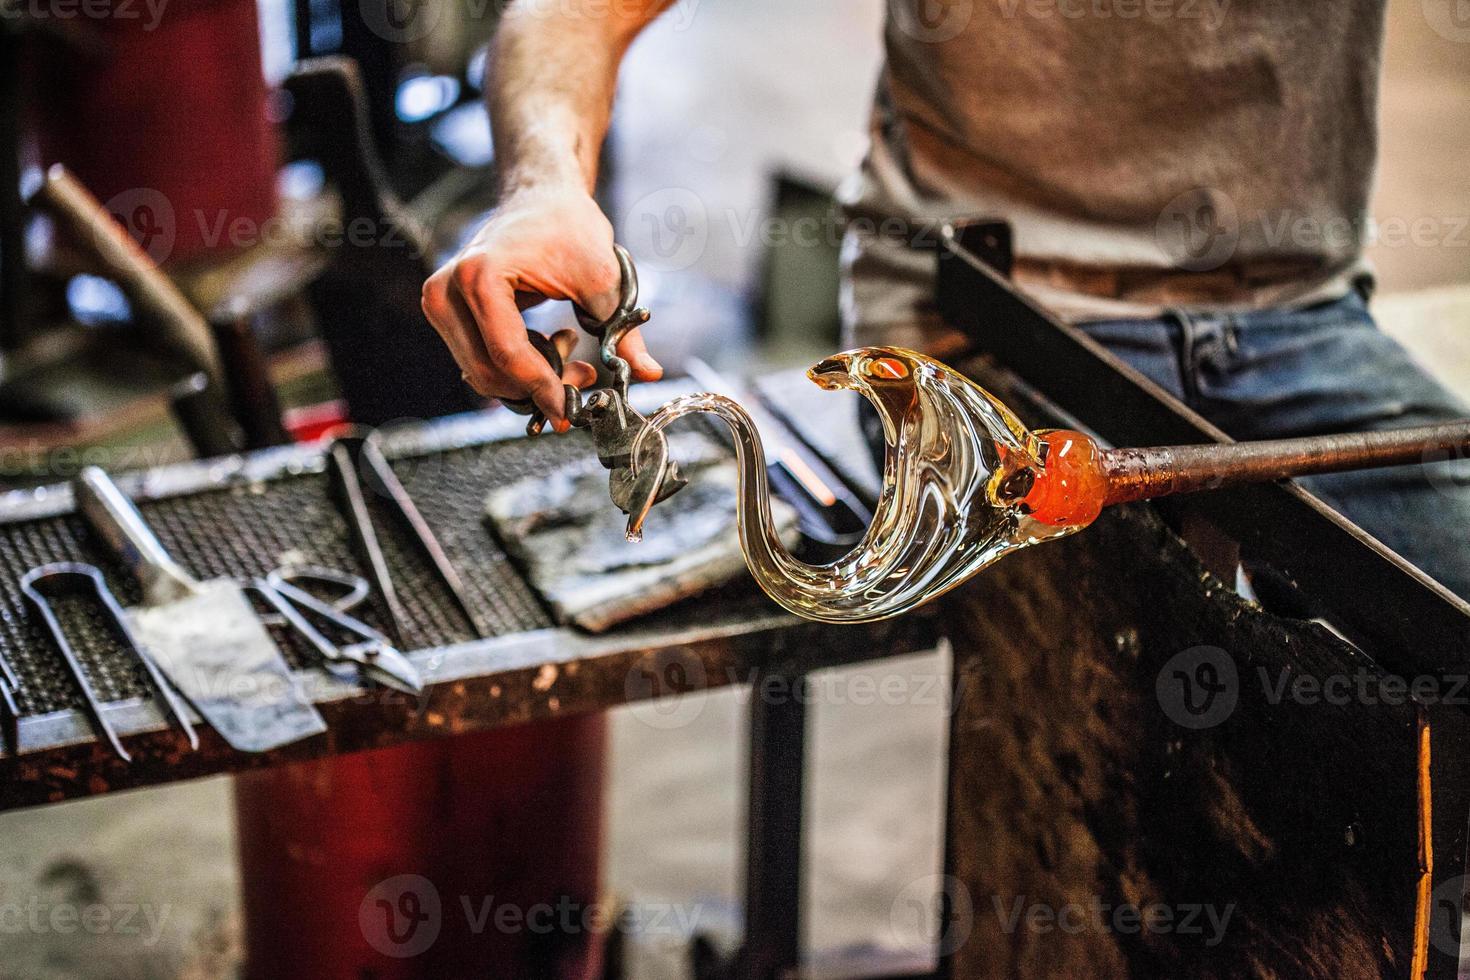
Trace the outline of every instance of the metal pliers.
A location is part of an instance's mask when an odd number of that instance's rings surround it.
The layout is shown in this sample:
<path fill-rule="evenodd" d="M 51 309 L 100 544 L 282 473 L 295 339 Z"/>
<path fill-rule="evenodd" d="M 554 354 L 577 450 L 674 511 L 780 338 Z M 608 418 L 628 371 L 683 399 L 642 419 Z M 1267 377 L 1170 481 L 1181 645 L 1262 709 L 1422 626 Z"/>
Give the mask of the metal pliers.
<path fill-rule="evenodd" d="M 379 632 L 344 610 L 367 595 L 368 583 L 361 577 L 312 566 L 278 568 L 250 585 L 280 617 L 281 622 L 302 636 L 321 658 L 326 670 L 349 682 L 367 679 L 402 692 L 417 695 L 423 692 L 422 680 L 416 667 Z M 326 601 L 295 583 L 309 581 L 347 588 L 347 594 L 335 602 Z M 345 645 L 334 644 L 312 621 L 312 617 L 356 638 Z"/>
<path fill-rule="evenodd" d="M 599 341 L 599 359 L 612 375 L 611 386 L 590 391 L 585 401 L 576 386 L 565 385 L 565 416 L 572 426 L 590 429 L 599 460 L 610 472 L 609 490 L 612 501 L 625 513 L 632 514 L 635 509 L 644 514 L 652 505 L 668 498 L 688 483 L 669 456 L 667 441 L 661 432 L 646 441 L 639 467 L 642 477 L 635 481 L 631 465 L 631 450 L 638 435 L 647 425 L 647 419 L 630 404 L 627 394 L 631 380 L 631 366 L 616 351 L 626 333 L 648 321 L 651 312 L 638 306 L 638 278 L 631 256 L 621 245 L 613 245 L 621 274 L 620 297 L 617 309 L 603 321 L 576 305 L 577 323 Z M 531 416 L 526 429 L 530 436 L 540 433 L 547 419 L 531 400 L 500 399 L 511 411 Z M 550 339 L 537 331 L 528 331 L 528 339 L 560 377 L 564 366 L 562 355 Z"/>

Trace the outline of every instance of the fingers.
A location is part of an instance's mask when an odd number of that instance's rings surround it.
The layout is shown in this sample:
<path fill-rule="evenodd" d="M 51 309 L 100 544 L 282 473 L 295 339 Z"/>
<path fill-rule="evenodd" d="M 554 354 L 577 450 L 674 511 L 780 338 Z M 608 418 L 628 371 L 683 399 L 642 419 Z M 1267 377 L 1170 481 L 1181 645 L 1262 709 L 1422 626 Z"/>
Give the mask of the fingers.
<path fill-rule="evenodd" d="M 552 423 L 565 422 L 565 394 L 562 380 L 529 342 L 511 284 L 488 272 L 482 264 L 461 262 L 450 279 L 451 289 L 462 297 L 471 314 L 483 344 L 488 372 L 494 379 L 490 384 L 499 389 L 491 393 L 513 397 L 530 397 Z"/>
<path fill-rule="evenodd" d="M 571 329 L 561 329 L 552 334 L 550 339 L 560 354 L 564 364 L 562 375 L 563 383 L 582 389 L 590 388 L 596 383 L 598 375 L 594 366 L 588 362 L 570 359 L 572 354 L 579 341 L 578 331 Z"/>
<path fill-rule="evenodd" d="M 451 351 L 466 380 L 480 394 L 488 397 L 529 398 L 557 428 L 565 428 L 565 384 L 587 389 L 596 383 L 597 372 L 590 363 L 569 360 L 580 334 L 561 330 L 551 338 L 564 362 L 560 378 L 528 339 L 521 311 L 547 298 L 574 300 L 591 314 L 605 318 L 616 309 L 620 300 L 621 272 L 611 247 L 611 229 L 589 200 L 585 205 L 598 220 L 580 220 L 595 241 L 579 241 L 574 249 L 559 237 L 549 251 L 539 241 L 518 239 L 525 222 L 488 223 L 476 248 L 468 249 L 425 282 L 422 300 L 424 313 Z M 640 333 L 634 330 L 619 342 L 618 353 L 629 362 L 632 378 L 642 381 L 657 380 L 664 370 L 648 353 Z"/>
<path fill-rule="evenodd" d="M 617 265 L 614 261 L 612 264 L 598 267 L 589 274 L 595 277 L 600 286 L 588 299 L 579 303 L 582 309 L 599 321 L 605 321 L 618 309 L 622 299 L 621 292 L 621 279 Z"/>
<path fill-rule="evenodd" d="M 562 377 L 563 382 L 583 390 L 590 388 L 596 384 L 598 377 L 597 371 L 592 364 L 582 361 L 570 361 L 565 364 Z"/>
<path fill-rule="evenodd" d="M 480 396 L 491 397 L 494 380 L 488 373 L 488 359 L 480 333 L 468 308 L 457 294 L 452 294 L 448 286 L 446 272 L 442 270 L 427 280 L 422 292 L 421 303 L 424 314 L 449 348 L 462 373 L 464 379 Z"/>
<path fill-rule="evenodd" d="M 622 300 L 622 282 L 620 269 L 610 248 L 606 251 L 594 253 L 600 256 L 608 256 L 606 260 L 584 270 L 582 280 L 590 285 L 593 291 L 578 304 L 599 320 L 605 320 L 617 310 Z M 634 380 L 652 381 L 663 376 L 663 368 L 649 355 L 639 330 L 633 329 L 618 344 L 618 354 L 629 362 Z"/>
<path fill-rule="evenodd" d="M 578 342 L 577 332 L 569 328 L 565 328 L 556 331 L 548 338 L 559 354 L 563 362 L 569 360 Z"/>
<path fill-rule="evenodd" d="M 663 376 L 663 368 L 648 352 L 640 331 L 635 329 L 628 332 L 619 343 L 617 350 L 619 355 L 630 363 L 635 381 L 655 381 Z"/>

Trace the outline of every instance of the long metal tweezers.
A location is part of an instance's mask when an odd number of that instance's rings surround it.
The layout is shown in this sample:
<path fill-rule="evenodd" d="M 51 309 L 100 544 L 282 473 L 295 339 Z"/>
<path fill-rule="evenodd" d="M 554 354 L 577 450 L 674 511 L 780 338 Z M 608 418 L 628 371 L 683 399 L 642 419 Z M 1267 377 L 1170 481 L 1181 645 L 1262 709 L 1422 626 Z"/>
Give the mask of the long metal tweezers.
<path fill-rule="evenodd" d="M 490 629 L 470 602 L 467 589 L 437 538 L 383 454 L 374 434 L 363 436 L 343 436 L 334 440 L 327 452 L 328 469 L 351 528 L 359 559 L 366 565 L 390 615 L 398 643 L 405 643 L 408 617 L 400 599 L 370 515 L 365 488 L 381 498 L 412 537 L 419 550 L 429 562 L 476 635 L 482 639 L 491 635 Z"/>

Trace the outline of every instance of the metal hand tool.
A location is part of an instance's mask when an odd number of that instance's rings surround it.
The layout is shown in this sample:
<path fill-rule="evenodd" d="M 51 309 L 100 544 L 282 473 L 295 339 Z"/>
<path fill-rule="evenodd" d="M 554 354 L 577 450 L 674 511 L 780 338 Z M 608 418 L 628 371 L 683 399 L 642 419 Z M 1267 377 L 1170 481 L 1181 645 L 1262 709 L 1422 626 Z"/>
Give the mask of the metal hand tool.
<path fill-rule="evenodd" d="M 403 642 L 408 621 L 407 613 L 400 600 L 369 511 L 356 458 L 351 445 L 346 438 L 338 438 L 327 449 L 328 476 L 345 515 L 358 559 L 365 565 L 385 605 L 397 640 Z"/>
<path fill-rule="evenodd" d="M 40 566 L 25 573 L 19 581 L 21 591 L 45 626 L 79 688 L 92 720 L 120 758 L 131 762 L 131 756 L 123 747 L 115 730 L 104 715 L 91 684 L 72 647 L 50 602 L 52 597 L 64 594 L 86 594 L 99 602 L 127 648 L 140 660 L 152 687 L 162 703 L 163 715 L 171 718 L 184 732 L 192 749 L 198 749 L 197 734 L 172 689 L 133 630 L 123 609 L 107 587 L 100 571 L 92 565 L 75 562 L 60 562 Z"/>
<path fill-rule="evenodd" d="M 436 536 L 383 454 L 377 433 L 336 437 L 328 450 L 329 473 L 348 519 L 360 560 L 366 565 L 387 607 L 397 640 L 404 643 L 408 617 L 399 597 L 371 517 L 363 485 L 388 504 L 396 519 L 407 530 L 422 554 L 429 561 L 441 583 L 449 592 L 477 636 L 490 636 L 490 630 L 469 600 L 467 589 Z"/>
<path fill-rule="evenodd" d="M 293 584 L 307 582 L 338 591 L 329 598 L 313 596 L 327 605 L 336 613 L 351 613 L 370 597 L 372 585 L 366 578 L 352 573 L 316 565 L 287 565 L 274 570 L 266 577 L 278 576 Z M 286 625 L 283 621 L 264 619 L 267 625 Z"/>
<path fill-rule="evenodd" d="M 631 467 L 631 452 L 635 440 L 648 422 L 627 400 L 632 367 L 616 351 L 625 334 L 649 320 L 649 310 L 638 307 L 638 277 L 630 255 L 621 245 L 613 245 L 621 273 L 620 301 L 615 311 L 603 321 L 577 306 L 576 315 L 580 326 L 599 340 L 599 358 L 612 374 L 611 386 L 591 392 L 585 402 L 576 386 L 565 385 L 565 415 L 572 426 L 590 428 L 600 463 L 610 471 L 609 488 L 612 501 L 626 514 L 636 507 L 643 511 L 679 491 L 687 482 L 668 455 L 666 438 L 658 432 L 645 442 L 645 458 L 640 460 L 641 486 L 636 487 Z M 547 418 L 530 400 L 500 399 L 511 411 L 532 416 L 526 430 L 532 436 L 543 430 Z M 562 355 L 549 338 L 535 331 L 527 331 L 530 342 L 560 376 L 564 367 Z M 646 486 L 650 480 L 657 482 L 653 489 Z"/>
<path fill-rule="evenodd" d="M 100 468 L 86 467 L 74 483 L 77 506 L 99 536 L 123 560 L 142 588 L 144 603 L 126 613 L 130 626 L 171 682 L 232 747 L 240 751 L 263 752 L 327 730 L 322 717 L 297 689 L 287 664 L 237 582 L 226 579 L 198 582 L 169 556 L 131 502 Z"/>
<path fill-rule="evenodd" d="M 1463 459 L 1470 450 L 1470 419 L 1408 428 L 1283 439 L 1216 444 L 1110 449 L 1102 451 L 1102 465 L 1107 481 L 1105 504 L 1111 504 L 1304 476 L 1380 467 Z"/>
<path fill-rule="evenodd" d="M 263 579 L 256 579 L 251 585 L 279 615 L 284 623 L 303 637 L 323 660 L 323 664 L 330 672 L 350 682 L 367 679 L 403 692 L 416 695 L 422 692 L 422 681 L 416 668 L 379 632 L 346 612 L 342 603 L 325 600 L 301 587 L 298 582 L 315 582 L 348 587 L 349 595 L 366 594 L 368 582 L 360 577 L 314 567 L 292 567 L 274 570 Z M 338 630 L 356 637 L 356 641 L 343 645 L 334 644 L 311 620 L 312 615 Z"/>
<path fill-rule="evenodd" d="M 11 719 L 18 721 L 20 715 L 16 698 L 21 685 L 18 677 L 4 655 L 0 652 L 0 696 Z"/>

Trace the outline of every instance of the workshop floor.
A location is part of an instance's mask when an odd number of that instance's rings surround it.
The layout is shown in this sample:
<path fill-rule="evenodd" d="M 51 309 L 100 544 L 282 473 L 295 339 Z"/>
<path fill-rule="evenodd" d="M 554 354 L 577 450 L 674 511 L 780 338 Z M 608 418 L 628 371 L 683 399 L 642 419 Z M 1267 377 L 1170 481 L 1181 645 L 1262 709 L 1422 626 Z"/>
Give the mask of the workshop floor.
<path fill-rule="evenodd" d="M 865 106 L 876 69 L 881 0 L 754 0 L 734 6 L 688 0 L 637 44 L 627 65 L 619 112 L 619 209 L 635 215 L 695 201 L 708 236 L 685 270 L 645 273 L 646 294 L 668 330 L 652 332 L 651 345 L 672 364 L 685 352 L 720 360 L 728 329 L 744 337 L 744 299 L 761 263 L 760 237 L 747 234 L 766 206 L 768 173 L 779 167 L 833 183 L 862 153 Z M 237 898 L 228 780 L 217 779 L 0 818 L 0 978 L 201 978 L 232 975 L 237 956 Z M 819 678 L 811 732 L 809 946 L 826 950 L 867 945 L 901 949 L 916 939 L 905 901 L 937 867 L 945 712 L 934 694 L 944 661 L 930 654 Z M 1391 4 L 1378 212 L 1381 218 L 1429 219 L 1441 233 L 1426 240 L 1375 246 L 1383 293 L 1376 306 L 1384 323 L 1459 390 L 1470 396 L 1470 248 L 1462 222 L 1470 210 L 1470 62 L 1464 46 L 1435 35 L 1421 16 L 1421 4 Z M 697 696 L 673 730 L 645 709 L 620 710 L 613 718 L 607 878 L 611 891 L 637 902 L 674 904 L 702 928 L 725 937 L 738 932 L 744 728 L 747 689 Z M 133 931 L 65 932 L 27 924 L 25 908 L 100 901 L 117 910 L 134 905 Z M 682 936 L 652 929 L 634 938 L 632 977 L 682 978 Z M 635 241 L 639 228 L 619 230 Z"/>

